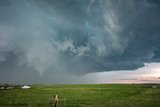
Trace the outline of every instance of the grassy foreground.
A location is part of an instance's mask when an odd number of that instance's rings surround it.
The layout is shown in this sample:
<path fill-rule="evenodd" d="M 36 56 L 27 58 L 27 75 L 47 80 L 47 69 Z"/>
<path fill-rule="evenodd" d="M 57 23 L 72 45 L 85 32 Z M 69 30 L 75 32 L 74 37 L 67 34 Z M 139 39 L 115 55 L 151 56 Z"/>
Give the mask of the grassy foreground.
<path fill-rule="evenodd" d="M 7 106 L 22 107 L 53 107 L 53 101 L 55 96 L 58 95 L 59 100 L 58 107 L 160 107 L 160 85 L 156 85 L 156 88 L 151 87 L 154 85 L 134 84 L 127 85 L 123 84 L 103 84 L 93 85 L 89 84 L 87 85 L 53 85 L 49 86 L 45 85 L 33 85 L 31 89 L 21 90 L 23 89 L 4 90 L 0 90 L 0 106 L 3 107 Z"/>

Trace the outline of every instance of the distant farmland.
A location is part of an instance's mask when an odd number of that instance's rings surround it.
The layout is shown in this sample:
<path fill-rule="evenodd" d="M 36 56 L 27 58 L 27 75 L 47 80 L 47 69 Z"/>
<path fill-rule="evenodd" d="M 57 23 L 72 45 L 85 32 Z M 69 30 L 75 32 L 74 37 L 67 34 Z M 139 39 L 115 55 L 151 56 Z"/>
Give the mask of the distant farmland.
<path fill-rule="evenodd" d="M 10 106 L 19 107 L 52 107 L 54 106 L 53 101 L 56 95 L 58 95 L 59 100 L 58 105 L 58 107 L 160 107 L 160 85 L 153 85 L 147 84 L 149 85 L 141 84 L 132 84 L 128 85 L 122 84 L 104 84 L 94 85 L 87 84 L 83 85 L 53 85 L 49 86 L 45 85 L 33 85 L 31 89 L 21 90 L 23 89 L 18 88 L 11 90 L 0 90 L 0 106 L 2 107 L 6 106 L 6 107 Z"/>

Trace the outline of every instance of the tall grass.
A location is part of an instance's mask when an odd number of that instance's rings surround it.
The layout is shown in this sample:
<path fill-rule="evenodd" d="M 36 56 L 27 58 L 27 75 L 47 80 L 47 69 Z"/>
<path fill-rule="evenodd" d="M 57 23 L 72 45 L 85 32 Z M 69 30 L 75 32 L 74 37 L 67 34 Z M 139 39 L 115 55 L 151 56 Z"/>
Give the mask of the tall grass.
<path fill-rule="evenodd" d="M 132 84 L 128 85 L 120 84 L 105 84 L 93 85 L 88 84 L 84 85 L 55 85 L 51 86 L 41 85 L 30 86 L 33 88 L 24 90 L 20 89 L 8 90 L 0 90 L 0 106 L 2 107 L 6 106 L 25 107 L 53 107 L 53 102 L 55 95 L 59 95 L 59 100 L 63 100 L 58 103 L 58 107 L 159 107 L 160 105 L 160 85 L 157 86 L 157 88 L 152 88 L 150 85 L 149 87 L 145 85 L 141 84 L 141 85 Z"/>

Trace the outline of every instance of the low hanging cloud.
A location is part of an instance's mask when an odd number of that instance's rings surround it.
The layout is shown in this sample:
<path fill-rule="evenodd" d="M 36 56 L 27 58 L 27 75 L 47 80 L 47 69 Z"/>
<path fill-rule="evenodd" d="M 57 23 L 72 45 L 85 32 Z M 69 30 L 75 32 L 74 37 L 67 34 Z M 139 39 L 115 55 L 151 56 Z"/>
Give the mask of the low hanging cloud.
<path fill-rule="evenodd" d="M 3 74 L 7 72 L 17 72 L 16 75 L 20 74 L 20 72 L 38 72 L 41 76 L 49 74 L 51 72 L 55 72 L 80 75 L 94 72 L 122 70 L 134 70 L 144 66 L 144 63 L 159 62 L 160 38 L 160 4 L 158 0 L 143 0 L 139 1 L 133 0 L 114 0 L 116 1 L 108 0 L 88 0 L 84 1 L 78 0 L 52 0 L 29 0 L 25 1 L 17 0 L 1 0 L 0 3 L 0 73 Z"/>

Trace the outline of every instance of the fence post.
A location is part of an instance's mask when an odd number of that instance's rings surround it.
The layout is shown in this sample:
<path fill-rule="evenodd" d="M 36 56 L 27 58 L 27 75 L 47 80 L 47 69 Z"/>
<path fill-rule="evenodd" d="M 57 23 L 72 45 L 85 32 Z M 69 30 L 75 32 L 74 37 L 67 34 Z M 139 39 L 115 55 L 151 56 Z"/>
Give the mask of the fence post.
<path fill-rule="evenodd" d="M 58 95 L 56 95 L 54 101 L 54 107 L 58 107 Z"/>

